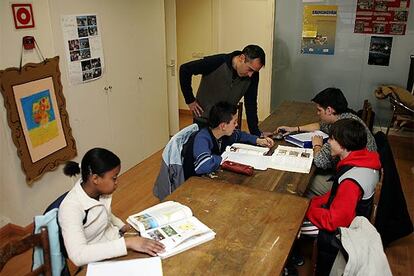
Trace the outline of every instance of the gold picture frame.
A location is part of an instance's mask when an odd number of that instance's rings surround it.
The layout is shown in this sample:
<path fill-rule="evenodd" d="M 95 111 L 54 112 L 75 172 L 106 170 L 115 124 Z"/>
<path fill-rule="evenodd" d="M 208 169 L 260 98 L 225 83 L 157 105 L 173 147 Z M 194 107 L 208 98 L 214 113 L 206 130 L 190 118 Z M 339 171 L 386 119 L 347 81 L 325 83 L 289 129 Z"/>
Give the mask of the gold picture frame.
<path fill-rule="evenodd" d="M 7 113 L 8 124 L 11 129 L 12 139 L 17 149 L 17 153 L 21 161 L 22 168 L 26 176 L 26 180 L 29 184 L 40 177 L 46 172 L 56 169 L 58 165 L 72 159 L 77 155 L 76 144 L 72 134 L 60 77 L 59 62 L 59 56 L 37 63 L 29 63 L 20 68 L 9 68 L 0 71 L 0 89 L 4 99 L 4 103 Z"/>

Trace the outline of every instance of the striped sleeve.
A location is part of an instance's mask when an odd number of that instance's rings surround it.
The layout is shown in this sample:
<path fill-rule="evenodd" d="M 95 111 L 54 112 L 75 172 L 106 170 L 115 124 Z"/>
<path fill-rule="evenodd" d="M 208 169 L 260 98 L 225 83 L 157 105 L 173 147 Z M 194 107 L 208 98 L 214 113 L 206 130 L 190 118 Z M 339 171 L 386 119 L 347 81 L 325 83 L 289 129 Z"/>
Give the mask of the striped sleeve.
<path fill-rule="evenodd" d="M 196 174 L 206 174 L 215 171 L 219 168 L 222 158 L 218 155 L 212 154 L 211 150 L 213 147 L 213 142 L 209 136 L 202 134 L 205 134 L 201 132 L 195 137 L 193 149 L 194 165 L 195 170 Z"/>
<path fill-rule="evenodd" d="M 258 137 L 258 136 L 250 134 L 240 130 L 236 129 L 230 138 L 231 142 L 237 142 L 246 143 L 254 145 L 256 145 L 256 141 Z"/>

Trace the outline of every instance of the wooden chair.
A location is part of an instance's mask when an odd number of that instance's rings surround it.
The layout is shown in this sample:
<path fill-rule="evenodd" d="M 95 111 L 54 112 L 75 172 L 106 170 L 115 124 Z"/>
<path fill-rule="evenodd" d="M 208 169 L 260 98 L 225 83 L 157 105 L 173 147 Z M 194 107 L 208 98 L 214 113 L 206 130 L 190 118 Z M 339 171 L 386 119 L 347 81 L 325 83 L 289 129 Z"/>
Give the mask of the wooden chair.
<path fill-rule="evenodd" d="M 26 275 L 40 275 L 42 274 L 48 276 L 52 276 L 51 267 L 51 261 L 49 243 L 48 235 L 48 231 L 46 227 L 42 227 L 40 234 L 33 234 L 26 237 L 20 240 L 16 241 L 12 241 L 0 248 L 0 272 L 7 262 L 13 257 L 19 255 L 28 250 L 37 246 L 42 247 L 43 251 L 44 260 L 44 264 Z"/>
<path fill-rule="evenodd" d="M 375 113 L 372 109 L 372 106 L 367 99 L 363 101 L 364 102 L 362 110 L 359 111 L 358 114 L 360 117 L 364 122 L 371 132 L 372 132 L 375 117 Z"/>
<path fill-rule="evenodd" d="M 382 185 L 383 181 L 383 169 L 381 169 L 380 179 L 375 188 L 373 203 L 372 209 L 370 217 L 370 222 L 373 226 L 374 225 L 376 217 L 377 209 L 381 194 Z M 318 254 L 317 240 L 316 238 L 313 242 L 312 253 L 311 259 L 312 265 L 312 275 L 316 276 L 316 269 Z"/>
<path fill-rule="evenodd" d="M 238 109 L 237 114 L 237 125 L 238 123 L 237 129 L 241 129 L 242 127 L 242 122 L 243 106 L 243 102 L 239 102 L 237 105 L 237 111 Z"/>
<path fill-rule="evenodd" d="M 371 224 L 374 225 L 376 217 L 377 211 L 378 206 L 381 194 L 382 185 L 383 181 L 383 169 L 381 169 L 381 174 L 380 179 L 376 186 L 374 196 L 372 209 L 370 219 Z"/>
<path fill-rule="evenodd" d="M 399 129 L 405 125 L 413 125 L 414 123 L 414 109 L 413 109 L 406 105 L 399 99 L 397 95 L 390 94 L 389 99 L 393 112 L 389 123 L 387 128 L 386 135 L 388 135 L 389 131 L 390 128 L 394 126 L 398 128 Z"/>

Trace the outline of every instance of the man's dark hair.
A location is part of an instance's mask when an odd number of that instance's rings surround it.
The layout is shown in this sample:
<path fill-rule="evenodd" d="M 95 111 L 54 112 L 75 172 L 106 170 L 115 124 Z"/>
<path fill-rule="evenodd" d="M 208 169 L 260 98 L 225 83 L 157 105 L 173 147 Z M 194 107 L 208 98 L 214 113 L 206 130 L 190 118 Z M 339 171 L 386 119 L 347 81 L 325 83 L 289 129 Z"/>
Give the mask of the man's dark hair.
<path fill-rule="evenodd" d="M 331 87 L 332 88 L 327 88 L 317 94 L 312 100 L 312 101 L 316 103 L 325 109 L 329 106 L 335 110 L 335 114 L 339 114 L 351 111 L 348 107 L 348 103 L 345 97 L 340 89 Z"/>
<path fill-rule="evenodd" d="M 365 126 L 360 122 L 354 119 L 341 119 L 332 124 L 330 130 L 329 137 L 334 139 L 344 148 L 349 151 L 361 150 L 366 147 L 367 141 L 367 132 Z"/>
<path fill-rule="evenodd" d="M 237 112 L 237 106 L 229 103 L 227 102 L 219 102 L 212 107 L 209 114 L 209 125 L 211 128 L 215 128 L 219 126 L 219 124 L 225 122 L 225 123 L 229 123 Z"/>
<path fill-rule="evenodd" d="M 242 54 L 244 54 L 248 60 L 252 60 L 258 58 L 259 58 L 262 65 L 265 66 L 265 53 L 263 49 L 260 46 L 256 45 L 248 45 L 242 50 Z"/>

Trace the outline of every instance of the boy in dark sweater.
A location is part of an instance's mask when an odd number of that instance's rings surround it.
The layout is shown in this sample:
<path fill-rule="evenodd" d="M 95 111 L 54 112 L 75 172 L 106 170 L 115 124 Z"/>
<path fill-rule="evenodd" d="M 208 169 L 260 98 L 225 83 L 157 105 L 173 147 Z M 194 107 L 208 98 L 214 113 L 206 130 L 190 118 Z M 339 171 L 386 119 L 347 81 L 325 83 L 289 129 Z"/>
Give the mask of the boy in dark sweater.
<path fill-rule="evenodd" d="M 207 174 L 216 171 L 219 167 L 222 160 L 221 155 L 225 150 L 226 146 L 239 142 L 268 147 L 272 147 L 274 143 L 272 139 L 267 137 L 261 138 L 236 129 L 237 125 L 237 107 L 227 102 L 219 102 L 211 108 L 209 116 L 209 127 L 203 128 L 190 139 L 186 146 L 183 164 L 185 178 L 195 175 Z"/>

